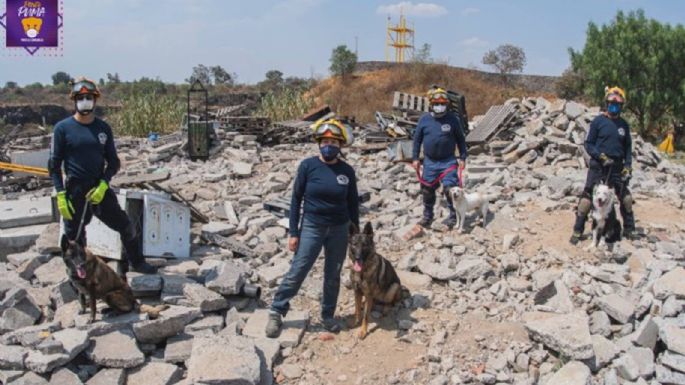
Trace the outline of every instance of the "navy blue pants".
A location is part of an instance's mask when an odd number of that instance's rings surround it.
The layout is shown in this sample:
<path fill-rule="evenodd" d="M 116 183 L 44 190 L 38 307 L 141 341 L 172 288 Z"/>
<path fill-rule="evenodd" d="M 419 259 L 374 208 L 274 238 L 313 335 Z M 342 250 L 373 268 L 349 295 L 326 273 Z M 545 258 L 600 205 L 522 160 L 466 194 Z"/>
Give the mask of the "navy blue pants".
<path fill-rule="evenodd" d="M 125 251 L 125 256 L 129 263 L 134 264 L 138 264 L 144 260 L 141 251 L 135 228 L 132 225 L 128 216 L 121 208 L 113 191 L 108 189 L 101 203 L 97 205 L 89 205 L 84 217 L 84 224 L 78 242 L 85 246 L 86 244 L 86 227 L 90 222 L 93 215 L 114 231 L 118 232 Z M 76 238 L 86 200 L 85 196 L 92 188 L 96 187 L 99 182 L 87 182 L 68 180 L 66 186 L 66 194 L 68 199 L 72 202 L 75 212 L 72 216 L 72 220 L 64 220 L 65 232 L 69 240 L 76 240 Z"/>

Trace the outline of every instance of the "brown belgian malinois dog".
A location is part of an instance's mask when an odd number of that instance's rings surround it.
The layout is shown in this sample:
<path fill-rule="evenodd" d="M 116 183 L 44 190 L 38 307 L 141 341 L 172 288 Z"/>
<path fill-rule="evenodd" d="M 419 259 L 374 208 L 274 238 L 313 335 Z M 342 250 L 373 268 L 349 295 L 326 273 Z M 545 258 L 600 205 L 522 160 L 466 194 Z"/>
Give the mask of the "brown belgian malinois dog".
<path fill-rule="evenodd" d="M 358 336 L 363 339 L 367 335 L 368 327 L 368 319 L 375 302 L 384 303 L 384 313 L 392 305 L 409 296 L 408 290 L 402 286 L 399 278 L 395 270 L 388 260 L 376 253 L 373 238 L 373 228 L 371 223 L 367 222 L 361 234 L 356 225 L 351 224 L 349 230 L 349 251 L 348 256 L 353 263 L 350 275 L 355 298 L 355 313 L 354 317 L 355 326 L 361 324 L 361 329 Z"/>
<path fill-rule="evenodd" d="M 88 296 L 90 307 L 90 322 L 95 321 L 96 311 L 96 299 L 103 299 L 111 309 L 118 313 L 126 313 L 135 310 L 148 314 L 151 319 L 157 318 L 160 312 L 168 308 L 168 305 L 149 306 L 139 304 L 126 280 L 120 276 L 99 257 L 86 250 L 83 246 L 76 242 L 68 240 L 66 236 L 62 236 L 61 241 L 62 256 L 67 268 L 67 272 L 72 284 L 78 291 L 82 311 L 86 312 L 86 295 Z"/>

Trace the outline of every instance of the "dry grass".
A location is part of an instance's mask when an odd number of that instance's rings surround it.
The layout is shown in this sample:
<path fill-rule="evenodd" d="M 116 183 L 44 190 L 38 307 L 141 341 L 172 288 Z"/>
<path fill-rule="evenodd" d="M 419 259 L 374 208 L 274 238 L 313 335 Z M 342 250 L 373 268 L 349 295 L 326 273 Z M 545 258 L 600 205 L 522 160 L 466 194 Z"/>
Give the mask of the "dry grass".
<path fill-rule="evenodd" d="M 353 115 L 361 122 L 374 122 L 374 111 L 389 111 L 392 107 L 392 96 L 394 91 L 399 91 L 423 95 L 433 83 L 464 94 L 466 98 L 469 117 L 485 113 L 490 106 L 500 104 L 511 97 L 534 96 L 536 95 L 524 89 L 516 89 L 501 83 L 485 79 L 476 72 L 437 64 L 416 64 L 356 74 L 345 79 L 331 78 L 324 80 L 311 90 L 310 94 L 318 104 L 328 104 L 340 115 Z"/>

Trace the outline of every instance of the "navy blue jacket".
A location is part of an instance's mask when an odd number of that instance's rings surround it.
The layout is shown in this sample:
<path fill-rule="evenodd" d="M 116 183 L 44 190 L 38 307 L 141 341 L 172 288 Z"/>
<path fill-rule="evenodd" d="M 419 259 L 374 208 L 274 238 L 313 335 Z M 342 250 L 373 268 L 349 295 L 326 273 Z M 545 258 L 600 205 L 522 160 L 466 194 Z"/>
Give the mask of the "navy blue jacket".
<path fill-rule="evenodd" d="M 610 158 L 618 162 L 622 162 L 626 167 L 630 167 L 632 163 L 632 141 L 628 124 L 623 118 L 611 119 L 603 114 L 596 117 L 591 123 L 590 128 L 585 141 L 585 148 L 588 154 L 594 159 L 599 161 L 600 154 L 604 153 Z"/>
<path fill-rule="evenodd" d="M 53 133 L 50 158 L 48 166 L 55 188 L 58 192 L 64 190 L 64 185 L 62 171 L 63 162 L 67 177 L 90 183 L 95 183 L 101 179 L 109 183 L 112 177 L 119 171 L 120 163 L 115 148 L 112 130 L 107 123 L 96 117 L 92 123 L 87 125 L 81 124 L 72 116 L 57 123 Z"/>
<path fill-rule="evenodd" d="M 349 221 L 359 226 L 359 200 L 355 173 L 352 167 L 341 160 L 334 164 L 327 164 L 321 161 L 318 156 L 304 159 L 299 165 L 296 178 L 294 183 L 290 209 L 289 226 L 289 232 L 291 236 L 298 237 L 300 233 L 300 208 L 304 198 L 303 217 L 318 225 L 325 226 L 341 225 Z"/>
<path fill-rule="evenodd" d="M 463 128 L 460 121 L 453 112 L 449 111 L 442 117 L 436 118 L 430 113 L 426 113 L 422 115 L 419 121 L 413 137 L 413 160 L 419 159 L 421 145 L 423 144 L 424 152 L 424 156 L 434 160 L 442 160 L 454 157 L 457 145 L 459 149 L 460 158 L 465 160 L 467 156 L 467 151 L 465 138 Z"/>

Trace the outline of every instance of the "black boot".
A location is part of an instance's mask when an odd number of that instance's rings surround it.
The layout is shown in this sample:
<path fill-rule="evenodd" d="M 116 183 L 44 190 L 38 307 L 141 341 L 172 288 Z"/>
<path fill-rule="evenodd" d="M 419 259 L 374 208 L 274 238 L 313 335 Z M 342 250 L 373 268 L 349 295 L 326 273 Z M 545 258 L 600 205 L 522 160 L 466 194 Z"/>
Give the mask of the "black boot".
<path fill-rule="evenodd" d="M 144 274 L 155 274 L 158 270 L 153 266 L 144 261 L 139 262 L 131 264 L 130 269 L 132 271 Z"/>

